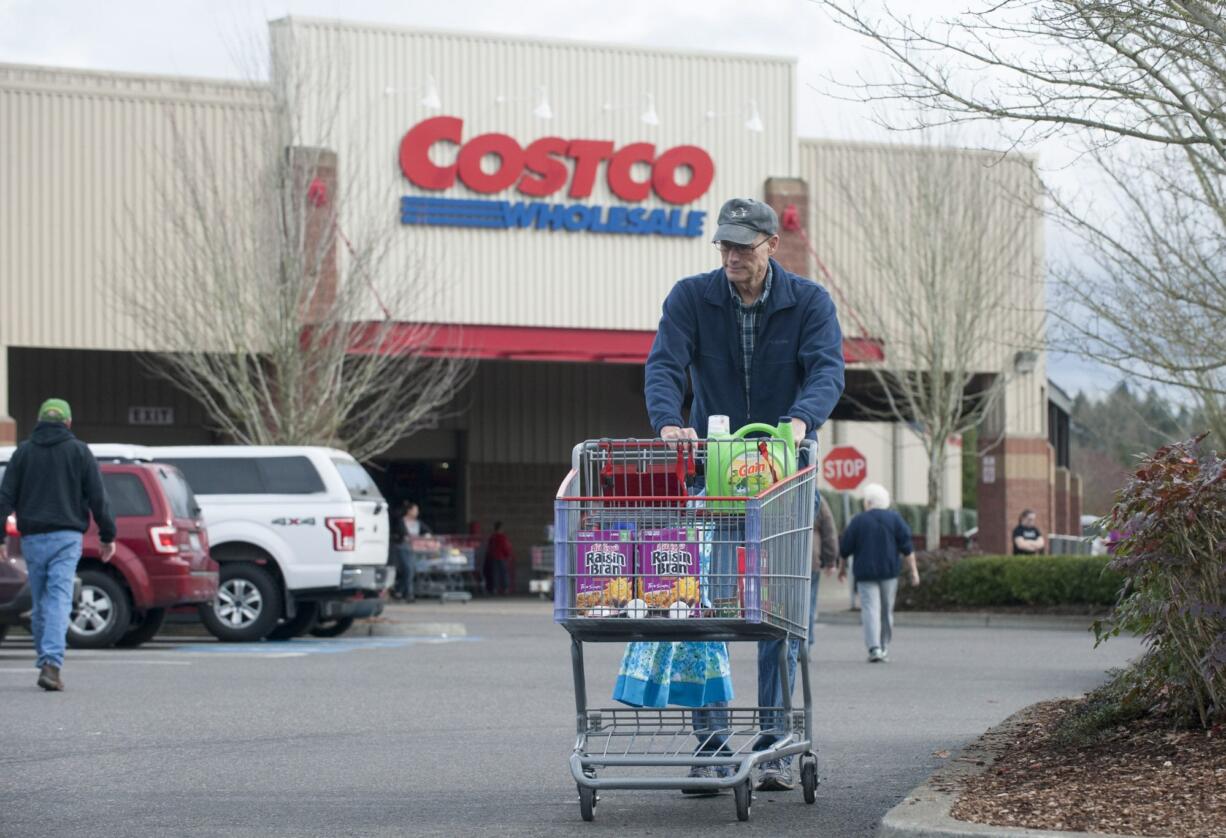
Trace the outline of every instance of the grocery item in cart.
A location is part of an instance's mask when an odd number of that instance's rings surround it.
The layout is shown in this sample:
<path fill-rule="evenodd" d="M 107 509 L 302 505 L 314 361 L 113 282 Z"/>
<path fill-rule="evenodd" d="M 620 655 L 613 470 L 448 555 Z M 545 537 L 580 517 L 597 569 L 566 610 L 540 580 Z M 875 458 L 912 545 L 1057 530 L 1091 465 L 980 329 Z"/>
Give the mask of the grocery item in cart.
<path fill-rule="evenodd" d="M 617 616 L 634 596 L 634 551 L 633 532 L 629 530 L 594 530 L 575 533 L 576 547 L 575 606 L 583 616 L 604 617 Z"/>
<path fill-rule="evenodd" d="M 673 617 L 694 616 L 701 604 L 701 569 L 700 546 L 695 528 L 642 529 L 639 534 L 637 575 L 638 597 L 646 603 L 649 615 L 661 611 Z"/>
<path fill-rule="evenodd" d="M 731 434 L 716 432 L 709 433 L 706 454 L 707 465 L 706 470 L 707 494 L 717 497 L 754 497 L 796 471 L 796 452 L 790 420 L 785 418 L 775 427 L 759 423 L 748 424 Z M 712 502 L 712 509 L 730 506 L 732 502 Z M 746 438 L 750 433 L 764 433 L 768 437 Z"/>

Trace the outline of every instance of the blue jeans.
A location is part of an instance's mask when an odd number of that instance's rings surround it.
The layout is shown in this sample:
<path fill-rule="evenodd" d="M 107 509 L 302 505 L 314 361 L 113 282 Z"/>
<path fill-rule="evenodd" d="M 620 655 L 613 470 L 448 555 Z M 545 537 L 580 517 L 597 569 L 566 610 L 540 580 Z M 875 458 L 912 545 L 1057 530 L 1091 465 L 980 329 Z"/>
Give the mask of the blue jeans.
<path fill-rule="evenodd" d="M 72 608 L 74 578 L 82 549 L 82 533 L 67 530 L 48 533 L 22 536 L 21 545 L 27 568 L 32 599 L 31 626 L 37 658 L 36 666 L 52 665 L 58 668 L 63 666 L 67 631 Z"/>
<path fill-rule="evenodd" d="M 406 543 L 398 543 L 391 546 L 391 551 L 396 572 L 395 590 L 404 600 L 412 600 L 414 596 L 414 564 L 412 551 Z"/>
<path fill-rule="evenodd" d="M 779 676 L 778 657 L 780 645 L 786 641 L 782 638 L 758 642 L 758 707 L 782 707 L 784 702 Z M 787 688 L 790 696 L 794 688 L 800 643 L 799 639 L 791 638 L 787 641 Z M 787 721 L 784 712 L 763 712 L 762 728 L 786 731 Z M 764 733 L 759 736 L 754 745 L 754 750 L 764 750 L 782 736 L 778 734 Z"/>
<path fill-rule="evenodd" d="M 714 755 L 723 747 L 727 740 L 727 735 L 730 731 L 728 707 L 728 701 L 716 701 L 692 711 L 692 719 L 694 732 L 699 744 L 696 753 L 706 756 Z"/>

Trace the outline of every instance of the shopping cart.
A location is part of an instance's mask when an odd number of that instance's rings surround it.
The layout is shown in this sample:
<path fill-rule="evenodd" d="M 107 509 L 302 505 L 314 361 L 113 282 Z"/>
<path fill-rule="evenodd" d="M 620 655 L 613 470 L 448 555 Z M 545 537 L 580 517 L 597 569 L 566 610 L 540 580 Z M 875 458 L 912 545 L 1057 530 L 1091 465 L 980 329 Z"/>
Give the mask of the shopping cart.
<path fill-rule="evenodd" d="M 816 478 L 813 465 L 801 468 L 754 497 L 709 497 L 697 493 L 709 454 L 715 445 L 745 445 L 744 441 L 591 440 L 574 447 L 571 470 L 562 483 L 555 501 L 555 620 L 570 633 L 576 707 L 576 742 L 570 760 L 584 820 L 593 820 L 599 792 L 612 789 L 677 789 L 695 792 L 732 788 L 739 820 L 750 818 L 754 766 L 765 761 L 797 756 L 805 802 L 815 803 L 819 772 L 812 734 L 812 706 L 807 639 L 811 550 Z M 803 709 L 794 709 L 786 682 L 788 642 L 778 643 L 782 706 L 728 708 L 724 717 L 696 728 L 691 709 L 588 708 L 583 653 L 584 642 L 671 641 L 743 641 L 798 638 Z M 684 767 L 727 766 L 725 777 L 685 777 Z M 693 552 L 700 557 L 697 580 L 684 564 Z M 816 442 L 801 443 L 809 464 L 816 463 Z M 675 578 L 652 576 L 660 558 Z"/>

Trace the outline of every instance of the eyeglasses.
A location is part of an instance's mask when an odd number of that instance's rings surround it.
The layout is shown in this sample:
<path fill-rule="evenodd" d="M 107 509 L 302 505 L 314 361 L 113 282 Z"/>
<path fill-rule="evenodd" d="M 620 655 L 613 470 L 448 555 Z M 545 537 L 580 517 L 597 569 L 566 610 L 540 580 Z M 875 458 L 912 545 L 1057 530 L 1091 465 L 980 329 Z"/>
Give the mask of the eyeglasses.
<path fill-rule="evenodd" d="M 736 254 L 737 256 L 746 257 L 750 256 L 757 248 L 770 241 L 770 237 L 753 245 L 744 245 L 721 241 L 716 241 L 713 243 L 722 255 Z"/>

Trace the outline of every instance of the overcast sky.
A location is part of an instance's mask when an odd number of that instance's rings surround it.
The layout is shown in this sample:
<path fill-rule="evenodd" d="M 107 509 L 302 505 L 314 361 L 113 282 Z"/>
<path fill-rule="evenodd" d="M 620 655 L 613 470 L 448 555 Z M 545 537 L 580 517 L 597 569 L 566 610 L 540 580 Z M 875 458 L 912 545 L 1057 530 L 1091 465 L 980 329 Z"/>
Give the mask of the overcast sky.
<path fill-rule="evenodd" d="M 839 100 L 842 93 L 828 79 L 852 81 L 857 73 L 881 79 L 888 66 L 868 45 L 831 23 L 819 6 L 807 0 L 637 0 L 530 0 L 518 3 L 498 3 L 491 0 L 286 0 L 264 2 L 236 0 L 117 0 L 105 3 L 66 0 L 0 0 L 0 62 L 213 77 L 241 76 L 231 56 L 236 46 L 263 35 L 266 21 L 289 14 L 346 19 L 397 25 L 613 42 L 664 48 L 687 48 L 791 56 L 799 59 L 798 125 L 801 136 L 870 139 L 883 137 L 866 105 Z M 1067 391 L 1100 391 L 1114 382 L 1112 373 L 1075 358 L 1053 356 L 1049 375 Z M 916 16 L 949 12 L 950 4 L 933 0 L 906 0 L 906 9 Z M 1062 149 L 1044 148 L 1040 156 L 1048 175 L 1055 168 L 1066 178 Z"/>

